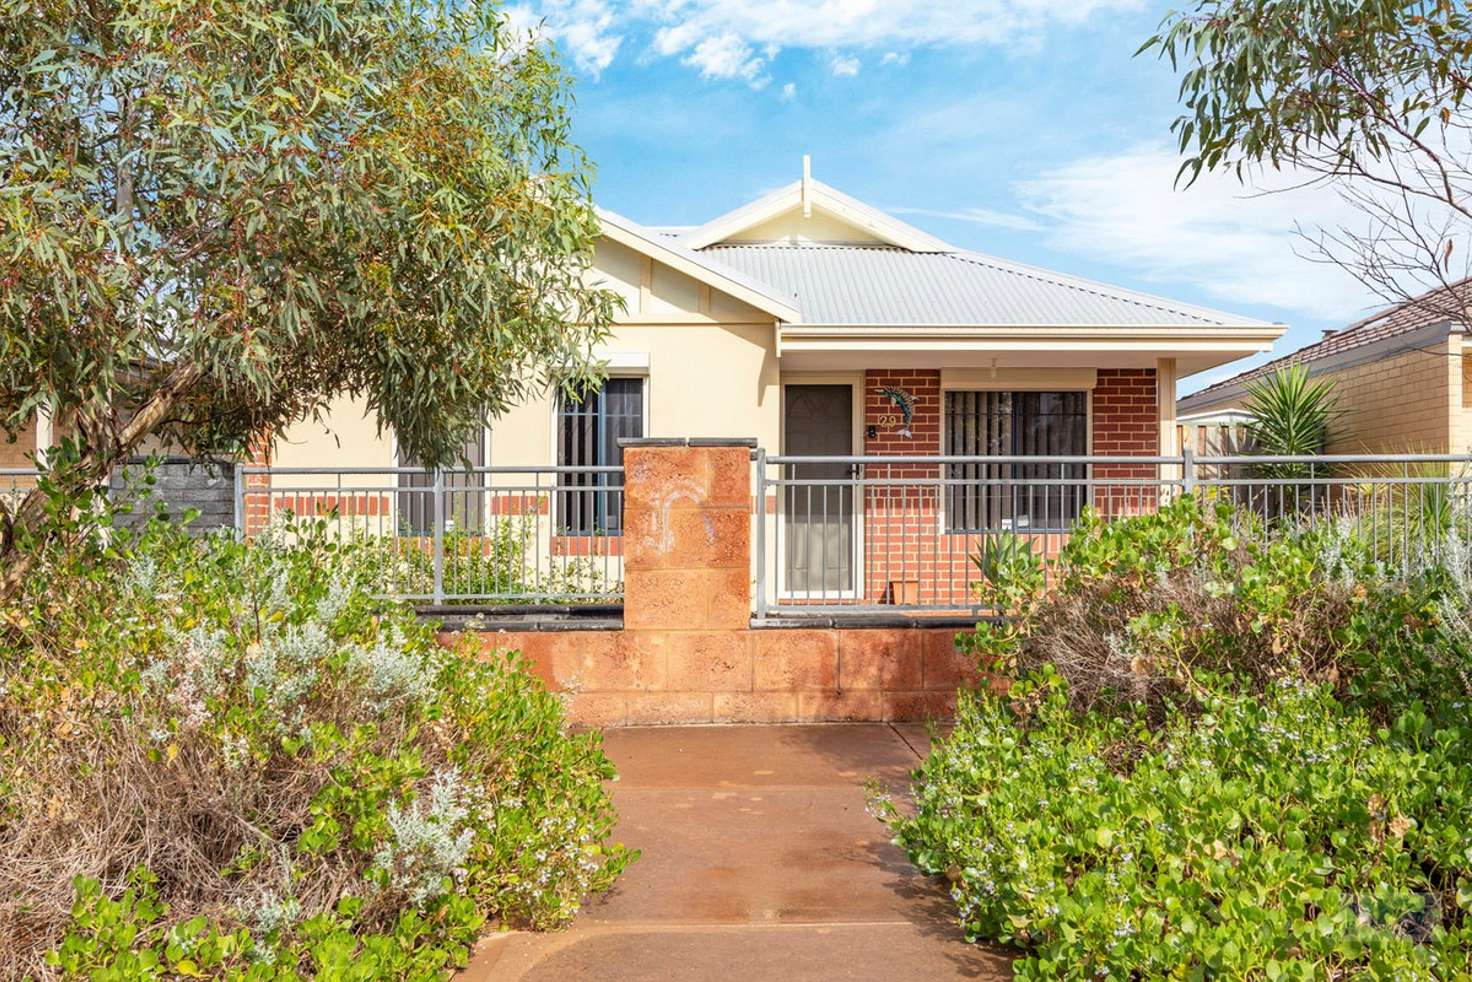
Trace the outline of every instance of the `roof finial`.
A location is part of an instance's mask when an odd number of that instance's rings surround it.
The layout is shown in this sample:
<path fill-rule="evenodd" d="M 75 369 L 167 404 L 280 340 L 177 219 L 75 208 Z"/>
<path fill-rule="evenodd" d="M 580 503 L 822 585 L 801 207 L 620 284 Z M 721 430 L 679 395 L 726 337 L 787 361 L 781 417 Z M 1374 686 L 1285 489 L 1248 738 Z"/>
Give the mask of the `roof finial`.
<path fill-rule="evenodd" d="M 811 158 L 810 154 L 803 154 L 802 159 L 802 175 L 801 190 L 802 212 L 804 218 L 811 218 L 812 209 L 810 189 L 811 185 Z"/>

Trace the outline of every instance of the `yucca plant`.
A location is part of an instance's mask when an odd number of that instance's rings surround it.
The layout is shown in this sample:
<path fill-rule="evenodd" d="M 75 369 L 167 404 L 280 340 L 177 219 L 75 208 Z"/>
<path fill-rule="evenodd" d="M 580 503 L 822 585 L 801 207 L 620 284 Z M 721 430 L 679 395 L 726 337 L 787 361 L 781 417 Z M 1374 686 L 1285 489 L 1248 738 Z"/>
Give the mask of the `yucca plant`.
<path fill-rule="evenodd" d="M 1469 481 L 1472 475 L 1464 465 L 1441 461 L 1413 460 L 1402 463 L 1385 463 L 1368 466 L 1363 472 L 1364 480 L 1355 488 L 1354 529 L 1377 560 L 1406 571 L 1438 560 L 1452 539 L 1465 543 L 1472 535 L 1472 518 L 1469 514 Z"/>
<path fill-rule="evenodd" d="M 1246 408 L 1250 415 L 1247 432 L 1254 453 L 1265 455 L 1301 456 L 1321 454 L 1328 442 L 1331 418 L 1337 409 L 1332 380 L 1312 381 L 1305 366 L 1294 363 L 1248 383 Z"/>
<path fill-rule="evenodd" d="M 1322 454 L 1328 442 L 1332 417 L 1338 411 L 1332 380 L 1312 381 L 1307 368 L 1298 363 L 1276 370 L 1248 384 L 1245 408 L 1251 416 L 1245 429 L 1251 454 L 1263 456 L 1314 456 Z M 1257 499 L 1249 506 L 1277 516 L 1315 507 L 1322 490 L 1313 485 L 1285 484 L 1286 480 L 1326 476 L 1328 469 L 1324 464 L 1304 463 L 1256 465 L 1251 475 L 1269 481 L 1253 496 Z"/>

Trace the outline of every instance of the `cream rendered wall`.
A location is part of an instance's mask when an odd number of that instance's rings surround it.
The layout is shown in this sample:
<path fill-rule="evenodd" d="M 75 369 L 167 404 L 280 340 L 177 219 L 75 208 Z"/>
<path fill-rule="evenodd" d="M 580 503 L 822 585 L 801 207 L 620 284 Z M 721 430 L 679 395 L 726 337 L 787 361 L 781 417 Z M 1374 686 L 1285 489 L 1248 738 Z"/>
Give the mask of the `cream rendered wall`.
<path fill-rule="evenodd" d="M 343 395 L 333 399 L 323 420 L 301 422 L 288 429 L 273 443 L 271 464 L 275 467 L 396 467 L 393 439 L 391 433 L 378 434 L 375 417 L 369 414 L 364 401 Z M 304 476 L 277 476 L 272 483 L 280 487 L 303 487 L 320 485 L 323 479 Z M 348 475 L 343 477 L 344 486 L 373 486 L 386 484 L 387 475 Z"/>
<path fill-rule="evenodd" d="M 595 261 L 603 285 L 628 299 L 628 308 L 597 353 L 613 362 L 647 361 L 647 370 L 614 369 L 613 374 L 646 376 L 646 415 L 649 436 L 754 437 L 770 448 L 777 445 L 780 403 L 774 321 L 762 312 L 614 242 L 601 243 Z M 555 463 L 554 398 L 550 393 L 520 405 L 492 424 L 489 459 L 493 466 L 523 466 Z"/>
<path fill-rule="evenodd" d="M 29 420 L 26 425 L 20 429 L 14 442 L 9 441 L 4 434 L 0 432 L 0 468 L 32 469 L 35 465 L 35 453 L 37 449 L 38 426 Z M 10 485 L 12 478 L 2 478 L 0 485 Z"/>
<path fill-rule="evenodd" d="M 307 517 L 335 507 L 339 513 L 337 525 L 340 531 L 388 532 L 397 527 L 398 496 L 384 489 L 395 487 L 399 479 L 394 474 L 381 472 L 361 474 L 271 474 L 269 493 L 254 489 L 247 480 L 247 506 L 261 501 L 260 495 L 267 494 L 272 515 L 285 509 Z M 369 414 L 364 400 L 343 395 L 333 399 L 322 420 L 299 422 L 280 435 L 271 446 L 271 466 L 278 468 L 390 468 L 396 466 L 394 443 L 391 433 L 378 434 L 375 417 Z"/>
<path fill-rule="evenodd" d="M 618 361 L 621 356 L 648 356 L 646 412 L 651 436 L 754 437 L 775 448 L 779 429 L 779 403 L 774 321 L 770 316 L 624 246 L 604 240 L 595 254 L 596 281 L 624 298 L 627 308 L 597 354 Z M 324 420 L 294 425 L 274 443 L 273 464 L 280 467 L 386 467 L 396 465 L 391 433 L 380 436 L 361 402 L 344 397 L 334 401 Z M 495 466 L 527 466 L 555 464 L 553 398 L 549 393 L 526 401 L 492 423 L 490 463 Z M 381 483 L 381 478 L 367 476 L 350 482 L 359 486 Z M 305 478 L 291 482 L 298 487 L 313 483 Z"/>
<path fill-rule="evenodd" d="M 731 237 L 732 242 L 779 241 L 875 242 L 880 241 L 868 232 L 815 208 L 809 217 L 804 218 L 800 206 L 745 230 Z"/>

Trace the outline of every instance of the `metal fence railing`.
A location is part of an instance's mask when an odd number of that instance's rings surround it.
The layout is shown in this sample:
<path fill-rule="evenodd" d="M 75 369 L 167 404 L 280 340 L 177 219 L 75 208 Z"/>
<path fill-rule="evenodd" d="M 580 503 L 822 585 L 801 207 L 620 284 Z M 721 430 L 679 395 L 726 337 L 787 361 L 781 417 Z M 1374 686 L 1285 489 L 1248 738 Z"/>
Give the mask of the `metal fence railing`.
<path fill-rule="evenodd" d="M 451 470 L 400 467 L 368 468 L 239 467 L 235 486 L 237 530 L 255 535 L 286 516 L 325 520 L 333 533 L 355 542 L 354 555 L 369 565 L 383 597 L 433 603 L 560 604 L 619 603 L 623 591 L 622 544 L 623 480 L 621 467 L 485 467 Z"/>
<path fill-rule="evenodd" d="M 933 456 L 771 456 L 756 451 L 752 540 L 755 616 L 901 612 L 972 615 L 986 613 L 976 590 L 982 575 L 974 560 L 989 543 L 1009 536 L 1021 538 L 1052 567 L 1086 509 L 1107 520 L 1148 513 L 1180 494 L 1200 493 L 1233 503 L 1244 531 L 1265 534 L 1278 528 L 1342 522 L 1388 568 L 1411 569 L 1459 538 L 1472 541 L 1472 457 L 1455 455 L 1211 456 Z M 238 533 L 259 535 L 286 515 L 325 522 L 331 534 L 353 541 L 384 597 L 427 603 L 521 605 L 622 604 L 624 576 L 624 475 L 621 467 L 507 466 L 446 470 L 400 467 L 240 467 L 235 468 L 233 513 Z M 0 469 L 0 501 L 16 502 L 37 483 L 36 469 Z"/>
<path fill-rule="evenodd" d="M 0 503 L 12 511 L 26 495 L 37 486 L 37 481 L 42 472 L 33 468 L 0 468 Z"/>
<path fill-rule="evenodd" d="M 1444 455 L 1348 455 L 1305 457 L 1149 456 L 1024 457 L 1020 456 L 769 456 L 756 451 L 755 616 L 876 612 L 984 614 L 977 589 L 982 573 L 974 560 L 993 539 L 1018 536 L 1051 566 L 1086 508 L 1106 520 L 1147 513 L 1183 492 L 1203 493 L 1235 503 L 1245 531 L 1332 521 L 1348 523 L 1380 560 L 1404 569 L 1443 548 L 1449 535 L 1472 536 L 1472 457 Z"/>

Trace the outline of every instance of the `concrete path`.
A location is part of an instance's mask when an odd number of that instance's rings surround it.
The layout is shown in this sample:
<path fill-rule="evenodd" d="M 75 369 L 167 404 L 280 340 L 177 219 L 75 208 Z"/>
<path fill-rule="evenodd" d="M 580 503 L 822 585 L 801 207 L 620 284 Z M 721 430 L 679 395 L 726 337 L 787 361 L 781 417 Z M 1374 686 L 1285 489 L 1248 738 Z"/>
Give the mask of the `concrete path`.
<path fill-rule="evenodd" d="M 917 725 L 836 724 L 814 726 L 638 728 L 608 730 L 605 744 L 622 777 L 614 789 L 621 820 L 617 838 L 644 852 L 611 892 L 591 902 L 568 930 L 553 933 L 493 935 L 482 943 L 462 982 L 570 982 L 574 980 L 926 980 L 1011 978 L 1005 953 L 963 943 L 944 887 L 919 876 L 865 808 L 863 781 L 873 777 L 900 793 L 926 746 L 925 728 Z"/>

